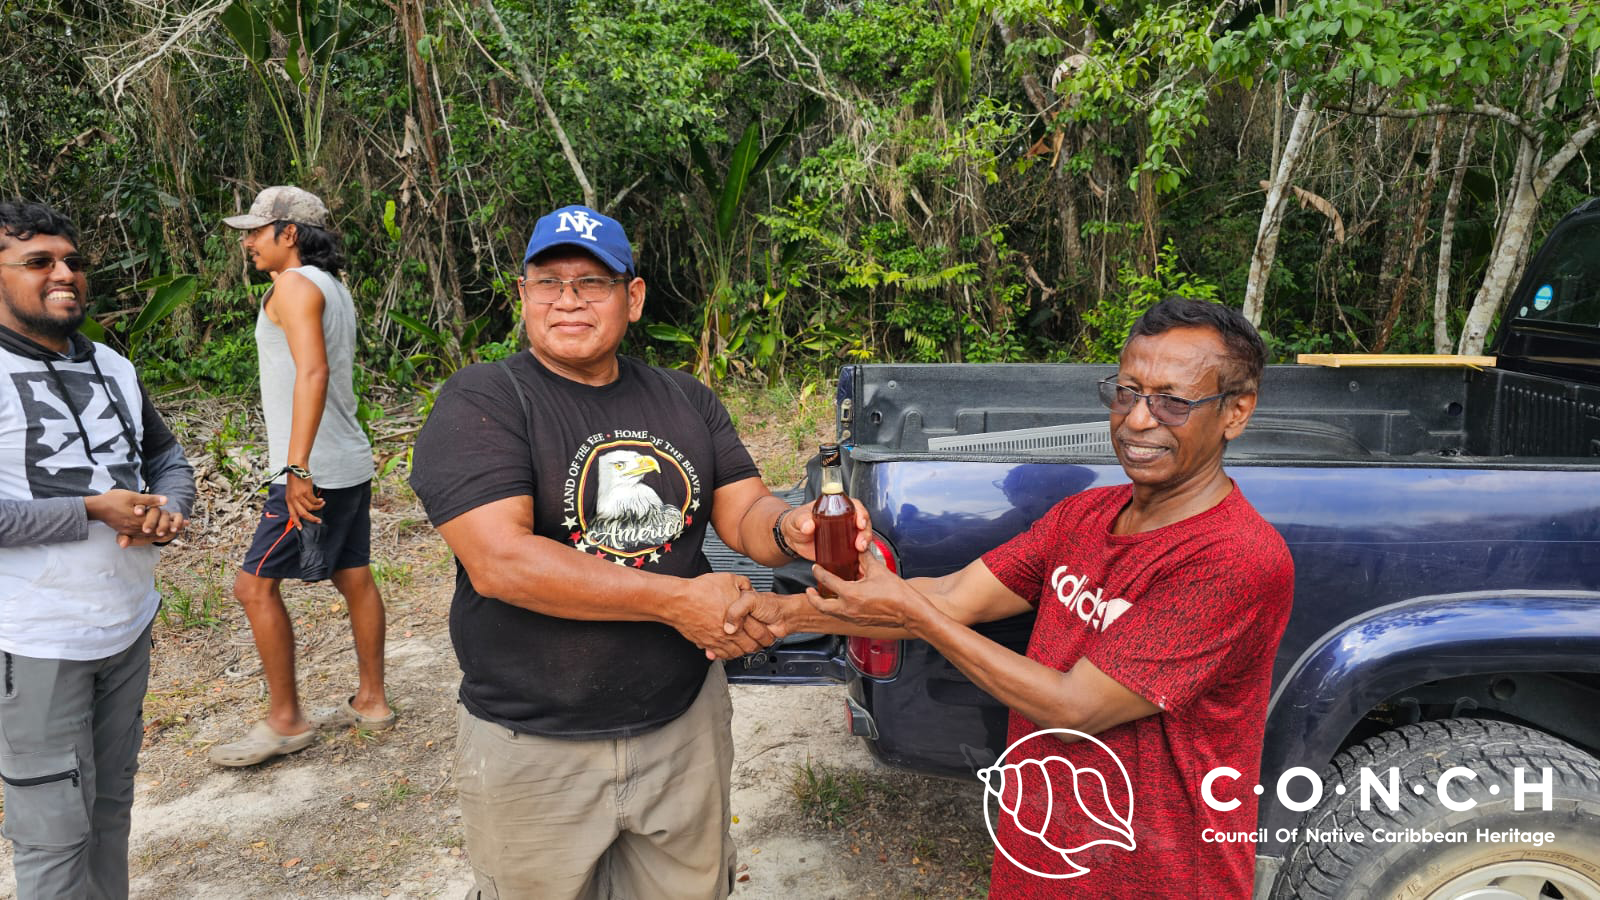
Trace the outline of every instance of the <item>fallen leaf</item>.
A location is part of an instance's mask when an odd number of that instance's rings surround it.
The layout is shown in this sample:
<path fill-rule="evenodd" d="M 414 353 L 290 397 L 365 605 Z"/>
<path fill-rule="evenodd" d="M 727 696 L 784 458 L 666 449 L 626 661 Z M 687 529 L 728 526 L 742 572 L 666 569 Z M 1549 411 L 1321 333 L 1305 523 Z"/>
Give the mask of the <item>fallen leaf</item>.
<path fill-rule="evenodd" d="M 740 820 L 739 816 L 735 815 L 731 817 L 731 824 L 738 824 Z"/>
<path fill-rule="evenodd" d="M 266 846 L 266 841 L 260 841 L 254 842 L 251 846 L 254 848 L 262 848 Z"/>
<path fill-rule="evenodd" d="M 302 860 L 302 858 L 297 857 L 286 861 L 281 865 L 285 868 L 291 868 L 298 865 Z"/>
<path fill-rule="evenodd" d="M 353 805 L 354 809 L 361 810 L 367 810 L 372 805 L 368 802 L 358 802 Z"/>
<path fill-rule="evenodd" d="M 745 874 L 738 876 L 737 881 L 740 883 L 748 882 L 750 880 L 750 876 L 748 874 Z"/>

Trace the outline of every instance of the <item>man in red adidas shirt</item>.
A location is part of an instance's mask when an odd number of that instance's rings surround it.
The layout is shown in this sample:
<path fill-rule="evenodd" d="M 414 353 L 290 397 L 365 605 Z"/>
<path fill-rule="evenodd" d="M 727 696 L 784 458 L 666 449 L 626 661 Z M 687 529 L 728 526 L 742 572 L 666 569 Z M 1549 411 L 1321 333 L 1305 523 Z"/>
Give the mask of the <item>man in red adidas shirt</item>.
<path fill-rule="evenodd" d="M 788 629 L 924 638 L 986 691 L 1010 707 L 1009 752 L 986 778 L 999 806 L 992 814 L 997 842 L 991 897 L 1164 897 L 1249 898 L 1253 879 L 1254 844 L 1207 842 L 1204 831 L 1249 832 L 1255 828 L 1255 803 L 1244 802 L 1223 813 L 1201 801 L 1201 780 L 1215 767 L 1238 769 L 1238 785 L 1256 785 L 1273 658 L 1290 610 L 1294 569 L 1284 541 L 1251 506 L 1221 467 L 1225 444 L 1243 431 L 1254 409 L 1266 351 L 1254 328 L 1236 310 L 1207 302 L 1172 297 L 1152 308 L 1133 327 L 1115 376 L 1100 384 L 1116 454 L 1132 484 L 1087 490 L 1063 500 L 1028 530 L 949 577 L 902 580 L 863 556 L 864 579 L 846 583 L 816 566 L 816 579 L 840 598 L 807 597 L 829 620 L 788 607 Z M 1025 657 L 967 627 L 1032 610 L 1038 615 Z M 1058 734 L 1029 737 L 1054 728 L 1095 736 L 1093 740 Z"/>

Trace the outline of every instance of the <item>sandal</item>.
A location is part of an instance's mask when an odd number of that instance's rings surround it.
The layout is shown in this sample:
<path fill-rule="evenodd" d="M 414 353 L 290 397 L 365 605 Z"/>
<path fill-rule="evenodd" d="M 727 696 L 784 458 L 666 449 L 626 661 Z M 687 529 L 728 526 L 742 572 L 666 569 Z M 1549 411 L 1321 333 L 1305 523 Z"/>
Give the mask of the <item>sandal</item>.
<path fill-rule="evenodd" d="M 213 763 L 224 766 L 236 767 L 253 766 L 274 757 L 298 752 L 315 743 L 317 736 L 316 729 L 293 735 L 281 735 L 263 720 L 255 724 L 243 738 L 229 743 L 215 745 L 210 749 L 209 758 Z"/>
<path fill-rule="evenodd" d="M 352 726 L 370 732 L 378 732 L 390 729 L 396 724 L 397 716 L 392 709 L 388 715 L 383 717 L 369 717 L 362 714 L 351 705 L 351 698 L 347 698 L 340 706 L 318 710 L 311 715 L 310 721 L 315 729 L 332 729 Z"/>

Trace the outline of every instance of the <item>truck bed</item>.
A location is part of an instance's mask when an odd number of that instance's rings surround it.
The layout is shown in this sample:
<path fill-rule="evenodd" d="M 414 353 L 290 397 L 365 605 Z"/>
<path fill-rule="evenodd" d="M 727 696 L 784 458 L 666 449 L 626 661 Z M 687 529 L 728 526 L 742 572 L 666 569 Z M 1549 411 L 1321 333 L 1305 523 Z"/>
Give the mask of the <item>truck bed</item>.
<path fill-rule="evenodd" d="M 1230 462 L 1251 460 L 1475 466 L 1507 458 L 1600 467 L 1600 390 L 1543 376 L 1492 369 L 1367 368 L 1343 369 L 1291 365 L 1266 367 L 1256 413 L 1244 434 L 1227 449 Z M 903 454 L 971 459 L 1107 458 L 1112 454 L 1105 441 L 1062 447 L 1024 447 L 1006 439 L 1009 432 L 1078 426 L 1089 429 L 1108 420 L 1096 397 L 1096 382 L 1115 374 L 1112 366 L 1027 364 L 1023 365 L 873 365 L 848 367 L 840 384 L 840 427 L 846 441 L 883 459 Z"/>

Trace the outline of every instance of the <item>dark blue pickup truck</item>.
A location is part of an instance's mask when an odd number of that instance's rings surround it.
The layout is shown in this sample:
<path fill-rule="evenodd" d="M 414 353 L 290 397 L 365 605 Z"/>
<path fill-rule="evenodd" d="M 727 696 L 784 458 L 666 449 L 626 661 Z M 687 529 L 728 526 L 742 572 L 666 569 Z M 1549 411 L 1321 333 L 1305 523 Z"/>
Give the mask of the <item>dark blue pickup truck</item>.
<path fill-rule="evenodd" d="M 1295 607 L 1276 660 L 1264 749 L 1256 896 L 1367 898 L 1600 898 L 1600 652 L 1600 201 L 1590 201 L 1563 219 L 1532 260 L 1506 311 L 1493 346 L 1497 364 L 1483 367 L 1268 367 L 1252 425 L 1229 447 L 1226 466 L 1243 492 L 1288 542 L 1296 567 Z M 870 510 L 880 549 L 905 577 L 950 573 L 1019 532 L 1069 493 L 1126 480 L 1111 452 L 1094 384 L 1113 369 L 1088 365 L 854 365 L 842 370 L 837 395 L 839 439 L 847 446 L 847 486 Z M 804 635 L 728 666 L 735 681 L 846 681 L 851 726 L 887 764 L 968 778 L 1005 748 L 1006 711 L 926 644 Z M 981 626 L 982 631 L 1021 652 L 1032 622 L 1026 617 Z M 776 571 L 777 590 L 800 591 L 811 580 L 804 565 Z M 1252 787 L 1218 780 L 1207 787 L 1219 800 L 1252 798 Z"/>

